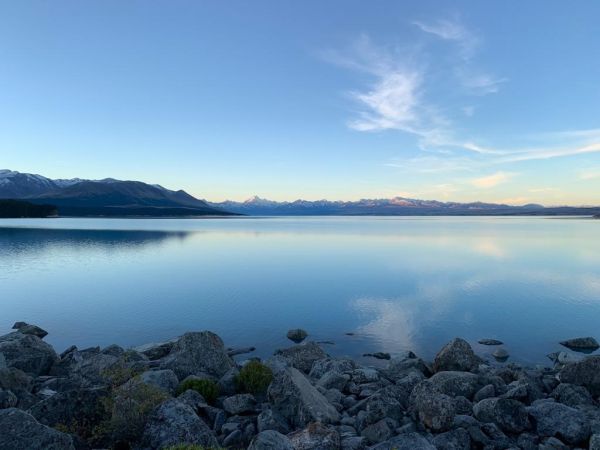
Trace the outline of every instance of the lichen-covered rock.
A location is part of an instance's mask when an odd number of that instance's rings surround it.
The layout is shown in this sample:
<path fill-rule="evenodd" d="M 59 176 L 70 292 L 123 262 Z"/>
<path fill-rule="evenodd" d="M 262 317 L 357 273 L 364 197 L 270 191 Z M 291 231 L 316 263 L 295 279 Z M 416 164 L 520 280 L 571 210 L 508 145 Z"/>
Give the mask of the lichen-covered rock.
<path fill-rule="evenodd" d="M 309 342 L 305 344 L 296 345 L 289 348 L 277 350 L 274 355 L 280 357 L 287 362 L 287 364 L 307 374 L 311 371 L 314 362 L 322 359 L 327 358 L 327 354 L 323 351 L 319 345 L 313 342 Z"/>
<path fill-rule="evenodd" d="M 238 415 L 252 413 L 256 410 L 256 400 L 254 396 L 250 394 L 239 394 L 229 397 L 225 398 L 223 401 L 223 409 L 231 415 Z"/>
<path fill-rule="evenodd" d="M 266 430 L 259 433 L 251 442 L 247 450 L 295 450 L 289 438 L 282 434 L 274 430 Z"/>
<path fill-rule="evenodd" d="M 103 401 L 109 394 L 108 389 L 101 387 L 87 388 L 69 390 L 64 392 L 57 393 L 33 405 L 28 411 L 41 423 L 53 427 L 57 425 L 71 426 L 77 424 L 89 426 L 99 423 L 104 419 L 105 413 Z"/>
<path fill-rule="evenodd" d="M 335 371 L 328 371 L 317 381 L 316 385 L 324 388 L 325 389 L 329 389 L 333 388 L 342 391 L 348 382 L 350 378 L 350 376 L 346 374 L 341 374 Z"/>
<path fill-rule="evenodd" d="M 531 427 L 527 412 L 524 405 L 517 400 L 500 398 L 487 398 L 474 405 L 473 410 L 474 415 L 480 422 L 490 422 L 499 426 L 502 430 L 512 433 L 519 433 Z"/>
<path fill-rule="evenodd" d="M 318 360 L 314 362 L 309 374 L 309 377 L 315 379 L 319 379 L 324 376 L 325 373 L 333 371 L 342 374 L 348 374 L 358 367 L 355 361 L 350 359 L 338 358 L 334 358 L 326 357 L 328 358 Z"/>
<path fill-rule="evenodd" d="M 339 421 L 339 413 L 328 401 L 309 381 L 303 374 L 293 367 L 289 367 L 274 374 L 274 379 L 268 390 L 268 397 L 274 410 L 280 414 L 293 425 L 298 428 L 306 426 L 309 422 L 320 421 L 324 423 L 330 423 Z"/>
<path fill-rule="evenodd" d="M 465 429 L 459 428 L 454 430 L 439 434 L 433 438 L 432 443 L 438 450 L 469 450 L 471 447 L 471 439 L 469 433 Z"/>
<path fill-rule="evenodd" d="M 412 432 L 399 435 L 377 445 L 370 447 L 370 450 L 436 450 L 436 447 L 432 444 L 423 436 L 415 432 Z"/>
<path fill-rule="evenodd" d="M 208 331 L 194 332 L 184 334 L 173 346 L 168 356 L 163 359 L 160 366 L 163 369 L 172 369 L 181 381 L 189 375 L 196 375 L 200 373 L 204 373 L 217 378 L 222 376 L 235 365 L 234 361 L 228 355 L 223 342 L 220 337 L 213 333 Z"/>
<path fill-rule="evenodd" d="M 366 426 L 361 432 L 361 436 L 365 438 L 369 444 L 376 444 L 389 439 L 394 435 L 394 429 L 393 425 L 389 423 L 391 419 L 382 419 L 373 424 Z"/>
<path fill-rule="evenodd" d="M 182 402 L 177 399 L 172 399 L 160 404 L 150 417 L 145 427 L 143 438 L 143 444 L 153 449 L 161 449 L 183 443 L 217 447 L 218 443 L 213 431 L 206 424 L 194 411 L 191 407 Z"/>
<path fill-rule="evenodd" d="M 47 374 L 54 362 L 58 360 L 58 356 L 52 347 L 37 336 L 30 334 L 23 334 L 19 330 L 0 337 L 0 351 L 3 355 L 7 366 L 16 368 L 34 376 L 43 375 Z"/>
<path fill-rule="evenodd" d="M 426 427 L 436 432 L 440 432 L 445 431 L 451 428 L 456 412 L 454 403 L 451 397 L 443 393 L 429 381 L 425 380 L 415 386 L 410 396 L 410 408 L 416 415 L 419 421 Z"/>
<path fill-rule="evenodd" d="M 259 432 L 270 430 L 273 430 L 283 434 L 288 434 L 291 430 L 289 425 L 284 417 L 276 411 L 270 408 L 264 410 L 258 415 L 257 420 L 257 427 Z"/>
<path fill-rule="evenodd" d="M 41 339 L 48 335 L 48 332 L 38 326 L 29 324 L 25 322 L 16 322 L 12 328 L 17 330 L 23 334 L 28 334 L 36 336 Z"/>
<path fill-rule="evenodd" d="M 582 405 L 593 405 L 594 401 L 591 395 L 584 387 L 566 383 L 561 383 L 551 392 L 550 396 L 558 402 L 571 407 L 576 407 Z"/>
<path fill-rule="evenodd" d="M 580 361 L 566 364 L 559 374 L 559 378 L 562 383 L 569 383 L 586 387 L 591 394 L 595 397 L 600 396 L 600 355 L 593 355 L 595 356 L 590 356 Z"/>
<path fill-rule="evenodd" d="M 31 404 L 35 403 L 36 399 L 32 393 L 33 385 L 33 378 L 17 368 L 6 368 L 4 369 L 0 369 L 0 389 L 9 391 L 17 397 L 17 406 L 22 409 L 28 408 Z"/>
<path fill-rule="evenodd" d="M 177 388 L 179 381 L 177 377 L 173 371 L 169 369 L 162 370 L 151 370 L 143 372 L 139 376 L 140 381 L 146 384 L 154 386 L 171 395 L 173 395 Z"/>
<path fill-rule="evenodd" d="M 471 399 L 481 386 L 481 383 L 478 376 L 469 372 L 449 371 L 441 371 L 432 376 L 429 381 L 443 393 L 452 397 L 461 396 Z"/>
<path fill-rule="evenodd" d="M 334 428 L 326 426 L 318 422 L 308 424 L 307 428 L 290 433 L 288 437 L 292 445 L 295 450 L 339 450 L 340 446 L 340 437 L 338 432 Z"/>
<path fill-rule="evenodd" d="M 433 367 L 433 372 L 448 371 L 471 371 L 477 368 L 481 362 L 480 358 L 476 356 L 468 342 L 460 338 L 456 338 L 444 346 L 436 356 L 434 360 Z"/>
<path fill-rule="evenodd" d="M 24 411 L 14 408 L 0 410 L 0 449 L 13 450 L 75 450 L 71 436 L 60 432 L 37 422 L 34 417 Z"/>
<path fill-rule="evenodd" d="M 175 339 L 166 342 L 145 344 L 134 348 L 134 350 L 145 355 L 149 360 L 153 361 L 158 360 L 168 355 L 172 349 L 176 341 Z"/>
<path fill-rule="evenodd" d="M 538 401 L 528 408 L 528 412 L 534 420 L 535 428 L 536 432 L 541 436 L 556 437 L 570 444 L 576 444 L 584 441 L 590 436 L 590 426 L 584 413 L 574 408 L 552 401 Z"/>

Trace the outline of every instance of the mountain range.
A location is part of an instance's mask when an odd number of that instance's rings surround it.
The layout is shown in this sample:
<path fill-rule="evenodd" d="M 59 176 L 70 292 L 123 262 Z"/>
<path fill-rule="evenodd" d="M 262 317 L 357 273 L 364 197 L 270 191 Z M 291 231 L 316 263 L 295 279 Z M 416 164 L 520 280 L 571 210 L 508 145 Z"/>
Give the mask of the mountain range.
<path fill-rule="evenodd" d="M 174 191 L 161 186 L 135 181 L 122 181 L 109 178 L 101 180 L 69 179 L 51 179 L 43 176 L 0 169 L 0 199 L 13 199 L 24 200 L 36 204 L 47 204 L 56 206 L 61 216 L 174 216 L 241 215 L 297 216 L 310 215 L 466 215 L 600 215 L 600 207 L 546 207 L 536 204 L 517 206 L 481 202 L 465 203 L 422 200 L 399 197 L 387 199 L 365 199 L 354 201 L 335 201 L 325 200 L 311 201 L 301 200 L 280 202 L 254 197 L 242 202 L 231 201 L 213 202 L 198 199 L 182 190 Z"/>

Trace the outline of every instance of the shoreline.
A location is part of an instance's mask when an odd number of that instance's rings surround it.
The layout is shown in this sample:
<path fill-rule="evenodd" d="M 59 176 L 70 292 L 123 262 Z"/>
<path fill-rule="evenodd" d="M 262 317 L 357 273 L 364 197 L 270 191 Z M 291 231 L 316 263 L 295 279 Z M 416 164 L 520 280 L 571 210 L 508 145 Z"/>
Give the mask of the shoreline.
<path fill-rule="evenodd" d="M 475 353 L 469 343 L 458 337 L 444 346 L 430 362 L 407 350 L 396 356 L 377 352 L 377 367 L 356 359 L 329 357 L 326 346 L 309 340 L 304 330 L 289 330 L 290 346 L 275 351 L 269 359 L 252 358 L 253 348 L 227 349 L 219 336 L 208 331 L 190 332 L 170 341 L 125 349 L 117 345 L 79 349 L 73 345 L 59 355 L 43 339 L 48 333 L 37 326 L 18 321 L 13 332 L 0 337 L 0 448 L 13 450 L 114 448 L 119 449 L 163 449 L 180 444 L 197 444 L 212 448 L 253 449 L 397 449 L 506 448 L 595 448 L 600 442 L 600 355 L 590 355 L 577 360 L 565 352 L 556 353 L 554 367 L 526 367 L 515 363 L 491 364 Z M 592 337 L 566 342 L 577 347 L 598 345 Z M 487 339 L 486 344 L 496 348 L 499 359 L 505 358 L 500 341 Z M 236 362 L 232 356 L 242 354 L 246 361 Z"/>

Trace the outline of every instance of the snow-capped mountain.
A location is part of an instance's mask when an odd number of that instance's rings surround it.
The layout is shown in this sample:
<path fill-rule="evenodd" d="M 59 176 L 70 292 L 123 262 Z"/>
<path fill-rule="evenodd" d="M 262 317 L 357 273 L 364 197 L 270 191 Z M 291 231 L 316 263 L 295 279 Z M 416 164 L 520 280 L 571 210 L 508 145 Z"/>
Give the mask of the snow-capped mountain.
<path fill-rule="evenodd" d="M 212 207 L 202 200 L 197 199 L 182 190 L 175 191 L 137 181 L 123 181 L 110 178 L 101 180 L 69 179 L 54 180 L 40 175 L 23 173 L 9 170 L 0 170 L 0 199 L 14 199 L 27 200 L 34 203 L 45 203 L 57 206 L 61 214 L 84 215 L 95 215 L 100 212 L 109 215 L 131 213 L 147 215 L 165 215 L 169 213 L 175 215 L 226 214 L 222 210 Z"/>

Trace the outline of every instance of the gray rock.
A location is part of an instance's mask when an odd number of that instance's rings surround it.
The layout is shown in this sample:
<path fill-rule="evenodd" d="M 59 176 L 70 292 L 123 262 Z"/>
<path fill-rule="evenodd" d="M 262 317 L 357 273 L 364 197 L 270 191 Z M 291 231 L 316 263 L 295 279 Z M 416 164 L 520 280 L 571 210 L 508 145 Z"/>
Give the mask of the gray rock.
<path fill-rule="evenodd" d="M 239 370 L 236 366 L 230 369 L 218 380 L 217 384 L 219 388 L 220 395 L 234 395 L 236 392 L 236 378 L 239 374 Z"/>
<path fill-rule="evenodd" d="M 156 410 L 152 413 L 145 427 L 143 438 L 144 445 L 154 449 L 161 449 L 182 443 L 195 444 L 199 445 L 217 447 L 218 445 L 217 439 L 211 429 L 198 416 L 191 407 L 182 402 L 177 399 L 170 399 L 158 406 Z"/>
<path fill-rule="evenodd" d="M 381 389 L 364 401 L 364 409 L 367 415 L 366 419 L 368 423 L 374 423 L 379 420 L 384 418 L 388 418 L 396 420 L 401 420 L 409 403 L 410 391 L 400 386 L 389 386 Z"/>
<path fill-rule="evenodd" d="M 444 346 L 436 356 L 434 360 L 433 367 L 434 372 L 447 371 L 471 371 L 477 368 L 482 361 L 480 358 L 475 355 L 470 345 L 464 339 L 456 338 Z"/>
<path fill-rule="evenodd" d="M 259 432 L 270 430 L 273 430 L 283 434 L 288 434 L 291 430 L 286 420 L 282 415 L 275 411 L 270 408 L 263 410 L 258 416 L 257 419 L 257 427 Z"/>
<path fill-rule="evenodd" d="M 591 395 L 584 387 L 566 383 L 561 383 L 551 392 L 550 396 L 558 402 L 571 407 L 576 407 L 580 405 L 593 405 L 594 401 Z"/>
<path fill-rule="evenodd" d="M 340 437 L 338 432 L 334 428 L 326 426 L 318 422 L 314 422 L 307 425 L 307 427 L 289 434 L 288 437 L 292 445 L 295 450 L 338 450 L 340 447 Z"/>
<path fill-rule="evenodd" d="M 287 332 L 287 338 L 291 340 L 296 343 L 299 343 L 303 341 L 308 335 L 308 334 L 305 330 L 301 329 L 292 329 Z"/>
<path fill-rule="evenodd" d="M 591 337 L 580 337 L 559 342 L 560 344 L 570 349 L 577 351 L 593 351 L 599 349 L 600 345 L 595 338 Z"/>
<path fill-rule="evenodd" d="M 364 428 L 361 432 L 361 436 L 365 438 L 369 444 L 376 444 L 389 439 L 394 435 L 393 429 L 389 423 L 389 419 L 382 419 L 377 422 Z"/>
<path fill-rule="evenodd" d="M 50 368 L 58 358 L 57 354 L 51 346 L 35 335 L 25 334 L 18 331 L 0 337 L 0 352 L 3 353 L 6 363 L 8 367 L 14 367 L 32 375 L 36 376 L 48 374 Z"/>
<path fill-rule="evenodd" d="M 438 450 L 469 450 L 471 447 L 471 439 L 469 433 L 464 429 L 461 428 L 439 434 L 433 438 L 432 443 Z"/>
<path fill-rule="evenodd" d="M 274 379 L 268 390 L 268 397 L 272 405 L 273 409 L 279 413 L 295 427 L 302 427 L 313 421 L 320 421 L 324 423 L 330 423 L 339 421 L 339 415 L 337 411 L 317 389 L 311 385 L 307 378 L 295 368 L 290 367 L 274 374 Z"/>
<path fill-rule="evenodd" d="M 582 442 L 588 438 L 590 434 L 590 426 L 584 413 L 574 408 L 558 403 L 551 401 L 540 401 L 534 403 L 528 410 L 529 414 L 533 417 L 536 431 L 540 436 L 557 437 L 571 444 L 576 444 Z"/>
<path fill-rule="evenodd" d="M 31 325 L 24 322 L 16 322 L 12 328 L 15 329 L 24 334 L 28 334 L 36 336 L 40 338 L 43 338 L 48 335 L 48 332 L 39 327 L 35 325 Z"/>
<path fill-rule="evenodd" d="M 314 379 L 320 379 L 325 373 L 333 371 L 342 374 L 348 374 L 358 367 L 352 359 L 346 359 L 326 358 L 324 359 L 320 359 L 314 362 L 311 370 L 309 376 Z"/>
<path fill-rule="evenodd" d="M 387 360 L 391 360 L 391 356 L 389 353 L 383 352 L 375 352 L 373 353 L 364 353 L 363 356 L 366 357 L 372 357 L 376 359 Z"/>
<path fill-rule="evenodd" d="M 41 424 L 37 422 L 33 416 L 19 409 L 13 408 L 0 410 L 0 448 L 8 450 L 75 450 L 71 436 L 65 434 Z"/>
<path fill-rule="evenodd" d="M 168 355 L 172 349 L 177 339 L 174 339 L 169 341 L 160 343 L 151 343 L 140 346 L 134 348 L 137 352 L 142 353 L 152 361 L 161 359 Z"/>
<path fill-rule="evenodd" d="M 233 431 L 226 436 L 223 440 L 223 444 L 226 448 L 237 447 L 242 444 L 243 438 L 243 433 L 240 429 Z"/>
<path fill-rule="evenodd" d="M 163 369 L 172 369 L 180 380 L 190 375 L 196 375 L 200 373 L 204 373 L 219 378 L 222 376 L 235 365 L 234 361 L 228 356 L 223 342 L 220 337 L 213 333 L 208 331 L 194 332 L 184 334 L 173 346 L 168 356 L 163 359 L 160 366 Z"/>
<path fill-rule="evenodd" d="M 507 350 L 503 348 L 500 348 L 495 350 L 492 354 L 493 357 L 497 360 L 502 362 L 508 359 L 509 358 L 509 354 Z"/>
<path fill-rule="evenodd" d="M 248 450 L 294 450 L 291 441 L 284 435 L 274 430 L 266 430 L 261 432 L 253 439 L 248 448 Z"/>
<path fill-rule="evenodd" d="M 8 366 L 6 362 L 6 360 L 3 353 L 0 353 L 0 370 L 8 368 Z"/>
<path fill-rule="evenodd" d="M 104 418 L 103 400 L 108 396 L 109 392 L 107 388 L 101 387 L 91 388 L 75 389 L 64 392 L 57 393 L 33 405 L 28 412 L 41 423 L 48 426 L 79 424 L 90 426 L 100 423 Z"/>
<path fill-rule="evenodd" d="M 589 444 L 589 450 L 600 450 L 600 434 L 595 434 L 591 436 Z"/>
<path fill-rule="evenodd" d="M 471 399 L 481 386 L 481 383 L 478 376 L 469 372 L 449 371 L 441 371 L 443 372 L 438 372 L 428 380 L 443 393 L 452 397 L 461 396 Z"/>
<path fill-rule="evenodd" d="M 12 391 L 3 389 L 0 389 L 0 409 L 2 409 L 11 408 L 16 406 L 18 402 L 18 398 L 17 397 Z"/>
<path fill-rule="evenodd" d="M 334 371 L 330 371 L 326 373 L 317 381 L 316 385 L 324 388 L 325 389 L 329 389 L 333 388 L 342 391 L 348 382 L 350 378 L 348 375 L 343 375 L 338 372 Z"/>
<path fill-rule="evenodd" d="M 358 436 L 353 436 L 355 437 L 350 437 L 342 438 L 340 446 L 341 450 L 364 450 L 367 448 L 366 439 Z"/>
<path fill-rule="evenodd" d="M 114 344 L 112 344 L 102 349 L 100 353 L 117 357 L 121 357 L 125 355 L 126 351 L 121 346 Z"/>
<path fill-rule="evenodd" d="M 473 403 L 465 397 L 461 396 L 457 396 L 453 398 L 455 407 L 456 414 L 465 414 L 467 415 L 472 414 L 473 407 Z"/>
<path fill-rule="evenodd" d="M 194 390 L 189 389 L 181 393 L 177 398 L 178 400 L 186 404 L 191 407 L 194 411 L 198 412 L 208 406 L 207 402 L 201 394 Z"/>
<path fill-rule="evenodd" d="M 559 372 L 559 378 L 562 383 L 569 383 L 586 387 L 591 394 L 595 397 L 600 396 L 600 355 L 596 355 L 594 356 L 589 356 L 580 361 L 568 364 Z"/>
<path fill-rule="evenodd" d="M 503 343 L 504 342 L 495 339 L 491 339 L 483 338 L 485 339 L 480 339 L 478 342 L 479 344 L 491 346 L 502 345 Z"/>
<path fill-rule="evenodd" d="M 475 393 L 473 399 L 476 403 L 484 399 L 493 397 L 496 395 L 495 388 L 493 384 L 488 384 Z"/>
<path fill-rule="evenodd" d="M 549 437 L 551 438 L 547 438 L 538 446 L 538 450 L 567 450 L 570 448 L 558 439 L 554 437 Z"/>
<path fill-rule="evenodd" d="M 250 394 L 239 394 L 227 398 L 223 400 L 223 409 L 231 415 L 238 415 L 252 413 L 256 410 L 256 401 L 254 396 Z"/>
<path fill-rule="evenodd" d="M 31 393 L 33 386 L 33 380 L 31 377 L 20 370 L 15 368 L 9 368 L 5 369 L 0 369 L 0 388 L 11 392 L 17 397 L 18 401 L 17 406 L 21 408 L 28 408 L 31 404 L 35 403 L 36 399 Z"/>
<path fill-rule="evenodd" d="M 396 382 L 401 379 L 416 372 L 424 376 L 431 376 L 432 370 L 427 363 L 425 363 L 422 359 L 418 358 L 411 352 L 409 357 L 398 357 L 392 358 L 383 372 L 388 379 L 394 382 Z"/>
<path fill-rule="evenodd" d="M 452 426 L 454 417 L 456 413 L 455 407 L 452 398 L 442 392 L 429 381 L 425 380 L 415 386 L 410 396 L 410 407 L 415 413 L 419 421 L 425 426 L 433 431 L 438 432 L 446 431 Z"/>
<path fill-rule="evenodd" d="M 179 380 L 173 371 L 169 369 L 162 370 L 152 370 L 143 372 L 139 377 L 143 383 L 154 386 L 171 395 L 174 394 L 179 384 Z"/>
<path fill-rule="evenodd" d="M 402 434 L 391 439 L 371 447 L 370 450 L 436 450 L 436 447 L 430 443 L 426 438 L 415 432 Z"/>
<path fill-rule="evenodd" d="M 296 345 L 286 349 L 276 350 L 275 355 L 284 359 L 288 365 L 308 374 L 311 370 L 314 362 L 322 359 L 327 358 L 327 354 L 314 342 L 310 342 L 300 345 Z"/>
<path fill-rule="evenodd" d="M 530 424 L 527 412 L 524 405 L 517 400 L 498 398 L 487 398 L 475 404 L 473 408 L 474 415 L 480 422 L 489 422 L 494 423 L 499 426 L 502 430 L 512 433 L 519 433 L 529 428 Z"/>

